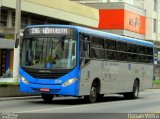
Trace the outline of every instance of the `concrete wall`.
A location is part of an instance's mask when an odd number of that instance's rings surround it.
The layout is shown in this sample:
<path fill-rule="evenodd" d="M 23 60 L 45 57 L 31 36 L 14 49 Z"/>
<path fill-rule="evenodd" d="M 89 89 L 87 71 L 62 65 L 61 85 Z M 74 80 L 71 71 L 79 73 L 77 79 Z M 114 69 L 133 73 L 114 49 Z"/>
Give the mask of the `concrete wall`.
<path fill-rule="evenodd" d="M 158 9 L 157 11 L 154 11 L 154 0 L 145 0 L 145 2 L 144 6 L 146 10 L 146 18 L 147 24 L 146 24 L 147 26 L 145 39 L 156 41 L 159 41 L 160 43 L 160 0 L 157 0 L 158 4 L 157 3 Z M 153 19 L 156 19 L 157 21 L 157 33 L 154 33 L 153 30 Z"/>
<path fill-rule="evenodd" d="M 49 17 L 63 20 L 71 22 L 88 26 L 92 27 L 96 27 L 98 26 L 99 18 L 99 12 L 97 9 L 93 8 L 83 5 L 73 2 L 67 0 L 63 0 L 63 2 L 59 0 L 22 0 L 22 4 L 21 8 L 23 12 L 24 11 L 32 13 L 39 15 L 45 16 Z M 2 2 L 2 6 L 15 9 L 16 5 L 16 0 L 3 0 Z"/>

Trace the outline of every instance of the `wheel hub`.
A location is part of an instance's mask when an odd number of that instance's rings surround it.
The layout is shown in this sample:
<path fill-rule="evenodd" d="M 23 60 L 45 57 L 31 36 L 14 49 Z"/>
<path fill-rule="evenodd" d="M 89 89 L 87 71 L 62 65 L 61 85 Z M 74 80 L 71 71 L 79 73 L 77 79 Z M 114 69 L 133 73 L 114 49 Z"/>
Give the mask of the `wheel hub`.
<path fill-rule="evenodd" d="M 96 89 L 97 88 L 93 87 L 91 89 L 91 97 L 96 97 Z"/>

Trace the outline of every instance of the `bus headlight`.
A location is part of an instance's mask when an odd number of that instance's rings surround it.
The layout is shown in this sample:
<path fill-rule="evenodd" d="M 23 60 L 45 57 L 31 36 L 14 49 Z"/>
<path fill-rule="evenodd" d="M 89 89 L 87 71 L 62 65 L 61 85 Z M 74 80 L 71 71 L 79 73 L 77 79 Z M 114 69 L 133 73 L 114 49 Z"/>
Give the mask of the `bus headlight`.
<path fill-rule="evenodd" d="M 72 78 L 68 80 L 61 85 L 64 87 L 65 87 L 72 84 L 73 83 L 78 79 L 76 78 Z"/>
<path fill-rule="evenodd" d="M 21 81 L 26 84 L 28 85 L 30 83 L 23 77 L 21 77 Z"/>

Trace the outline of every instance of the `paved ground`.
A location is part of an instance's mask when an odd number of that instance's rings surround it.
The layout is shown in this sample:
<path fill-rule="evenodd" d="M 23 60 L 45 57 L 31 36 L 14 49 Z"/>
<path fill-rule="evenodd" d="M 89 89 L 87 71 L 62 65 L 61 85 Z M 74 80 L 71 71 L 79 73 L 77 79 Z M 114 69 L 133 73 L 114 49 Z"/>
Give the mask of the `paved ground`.
<path fill-rule="evenodd" d="M 55 98 L 51 104 L 45 104 L 42 100 L 42 99 L 12 100 L 4 101 L 0 101 L 0 113 L 23 113 L 23 115 L 25 115 L 24 113 L 31 113 L 32 116 L 38 113 L 39 118 L 44 116 L 49 118 L 49 117 L 53 116 L 53 112 L 58 119 L 59 116 L 64 118 L 67 116 L 71 116 L 70 119 L 72 119 L 76 117 L 81 117 L 81 119 L 86 118 L 90 115 L 92 117 L 102 118 L 106 118 L 106 116 L 112 117 L 117 115 L 114 113 L 118 113 L 118 117 L 121 115 L 122 117 L 124 116 L 128 118 L 128 114 L 133 113 L 160 113 L 160 89 L 150 89 L 140 93 L 140 95 L 139 99 L 135 100 L 126 100 L 121 96 L 117 95 L 113 95 L 107 96 L 100 102 L 93 104 L 87 104 L 83 99 L 79 99 L 70 97 L 65 97 Z M 42 114 L 44 115 L 40 114 L 40 113 L 44 113 Z M 47 113 L 47 114 L 43 114 L 45 113 Z M 126 113 L 124 114 L 121 113 Z"/>

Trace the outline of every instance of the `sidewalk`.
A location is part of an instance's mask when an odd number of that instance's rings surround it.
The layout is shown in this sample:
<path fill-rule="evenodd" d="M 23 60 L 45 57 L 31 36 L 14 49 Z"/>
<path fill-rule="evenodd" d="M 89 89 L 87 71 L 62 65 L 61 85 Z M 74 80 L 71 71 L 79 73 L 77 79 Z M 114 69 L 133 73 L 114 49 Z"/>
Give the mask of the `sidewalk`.
<path fill-rule="evenodd" d="M 0 87 L 0 101 L 2 101 L 6 100 L 4 101 L 9 100 L 19 100 L 30 99 L 34 99 L 42 97 L 41 96 L 37 94 L 31 94 L 25 93 L 21 93 L 19 89 L 19 86 L 5 86 L 3 87 L 4 86 Z"/>
<path fill-rule="evenodd" d="M 153 87 L 151 88 L 156 89 L 160 89 L 160 85 L 153 84 Z"/>
<path fill-rule="evenodd" d="M 0 97 L 0 101 L 4 101 L 15 100 L 21 100 L 34 99 L 40 99 L 42 97 L 40 96 L 23 96 L 19 97 Z"/>

